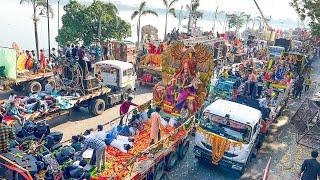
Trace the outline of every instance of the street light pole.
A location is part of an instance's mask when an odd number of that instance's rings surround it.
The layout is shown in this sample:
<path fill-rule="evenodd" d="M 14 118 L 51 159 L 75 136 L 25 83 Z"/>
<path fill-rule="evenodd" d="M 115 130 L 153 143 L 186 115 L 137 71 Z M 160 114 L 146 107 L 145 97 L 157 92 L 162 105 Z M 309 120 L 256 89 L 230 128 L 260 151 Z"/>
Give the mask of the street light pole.
<path fill-rule="evenodd" d="M 57 14 L 58 18 L 57 17 L 58 21 L 58 34 L 59 36 L 60 22 L 60 9 L 59 11 L 60 7 L 60 0 L 58 0 L 58 16 Z M 58 47 L 57 48 L 59 52 L 59 41 L 58 43 Z"/>
<path fill-rule="evenodd" d="M 51 51 L 50 42 L 50 24 L 49 9 L 49 0 L 47 0 L 47 5 L 46 3 L 47 9 L 47 20 L 48 34 L 48 47 L 49 49 L 48 48 L 49 56 L 49 60 L 50 58 Z"/>

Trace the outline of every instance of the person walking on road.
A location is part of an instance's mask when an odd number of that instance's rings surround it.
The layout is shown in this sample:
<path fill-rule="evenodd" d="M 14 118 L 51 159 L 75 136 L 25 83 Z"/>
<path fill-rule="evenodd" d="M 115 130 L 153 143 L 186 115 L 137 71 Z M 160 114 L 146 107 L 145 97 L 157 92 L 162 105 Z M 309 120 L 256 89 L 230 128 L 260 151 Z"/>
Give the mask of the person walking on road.
<path fill-rule="evenodd" d="M 312 83 L 310 76 L 308 76 L 304 81 L 304 87 L 305 93 L 308 91 Z"/>
<path fill-rule="evenodd" d="M 124 115 L 128 113 L 130 106 L 132 105 L 137 107 L 139 105 L 132 103 L 133 98 L 130 96 L 129 96 L 126 102 L 125 100 L 121 105 L 120 108 L 120 114 L 121 118 L 120 116 L 120 121 L 119 125 L 123 125 L 123 121 Z"/>
<path fill-rule="evenodd" d="M 83 146 L 82 153 L 88 149 L 90 148 L 93 149 L 96 155 L 96 161 L 97 173 L 99 174 L 101 173 L 101 169 L 103 170 L 105 169 L 106 157 L 106 146 L 105 142 L 94 136 L 86 136 L 80 135 L 80 142 L 83 142 Z M 100 167 L 101 165 L 101 160 L 102 162 L 102 167 Z"/>
<path fill-rule="evenodd" d="M 320 178 L 320 165 L 316 158 L 318 157 L 318 152 L 316 151 L 312 151 L 311 154 L 312 159 L 308 159 L 304 160 L 303 165 L 302 163 L 301 169 L 299 175 L 301 178 L 301 180 L 318 180 L 316 179 Z"/>

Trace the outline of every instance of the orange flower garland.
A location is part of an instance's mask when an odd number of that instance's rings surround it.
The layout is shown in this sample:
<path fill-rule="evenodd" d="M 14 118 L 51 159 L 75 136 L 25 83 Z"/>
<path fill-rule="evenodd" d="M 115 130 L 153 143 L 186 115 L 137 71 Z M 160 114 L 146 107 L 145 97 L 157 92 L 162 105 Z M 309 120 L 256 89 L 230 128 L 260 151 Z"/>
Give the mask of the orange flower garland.
<path fill-rule="evenodd" d="M 200 133 L 205 136 L 206 140 L 211 143 L 212 149 L 212 163 L 216 165 L 217 165 L 222 158 L 225 152 L 229 150 L 232 147 L 238 147 L 242 148 L 242 143 L 240 142 L 234 141 L 210 132 L 206 131 L 200 127 L 198 127 L 197 130 Z"/>

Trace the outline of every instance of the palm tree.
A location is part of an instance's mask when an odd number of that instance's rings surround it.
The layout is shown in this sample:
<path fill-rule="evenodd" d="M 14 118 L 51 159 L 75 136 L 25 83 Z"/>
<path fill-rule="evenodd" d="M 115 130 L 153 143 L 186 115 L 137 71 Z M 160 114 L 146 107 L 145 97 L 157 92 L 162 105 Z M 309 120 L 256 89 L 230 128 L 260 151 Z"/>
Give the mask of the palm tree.
<path fill-rule="evenodd" d="M 42 14 L 44 10 L 47 11 L 47 1 L 45 0 L 20 0 L 20 4 L 29 3 L 27 4 L 32 4 L 33 8 L 33 18 L 32 18 L 34 25 L 35 41 L 36 47 L 36 51 L 37 59 L 39 59 L 39 46 L 38 31 L 37 22 L 39 21 L 38 12 L 39 10 Z M 50 5 L 49 8 L 49 12 L 52 16 L 53 15 L 53 11 Z"/>
<path fill-rule="evenodd" d="M 249 14 L 243 16 L 246 17 L 246 29 L 245 27 L 246 31 L 248 29 L 248 25 L 250 21 L 252 21 L 251 15 Z"/>
<path fill-rule="evenodd" d="M 178 15 L 177 19 L 178 17 L 178 29 L 180 29 L 182 18 L 182 13 L 184 6 L 182 5 L 179 11 Z"/>
<path fill-rule="evenodd" d="M 164 38 L 166 37 L 167 33 L 167 18 L 169 13 L 173 15 L 175 18 L 176 16 L 175 8 L 171 7 L 179 0 L 173 0 L 169 3 L 168 4 L 168 0 L 163 0 L 163 4 L 165 5 L 166 11 L 165 27 L 165 31 Z"/>
<path fill-rule="evenodd" d="M 191 24 L 192 22 L 194 26 L 196 26 L 197 20 L 198 18 L 202 18 L 203 17 L 203 13 L 199 11 L 198 10 L 199 5 L 200 5 L 198 1 L 197 1 L 193 3 L 191 3 L 191 6 L 187 5 L 186 6 L 186 7 L 189 12 L 189 13 L 188 29 L 187 29 L 189 33 L 191 31 L 190 27 L 191 29 Z M 193 22 L 190 21 L 194 20 L 193 21 Z"/>
<path fill-rule="evenodd" d="M 230 16 L 229 21 L 229 28 L 230 28 L 234 27 L 236 31 L 236 34 L 238 34 L 238 32 L 244 24 L 245 22 L 245 13 L 243 12 L 239 13 L 238 15 L 234 14 Z"/>
<path fill-rule="evenodd" d="M 226 12 L 222 11 L 218 12 L 219 7 L 218 5 L 214 13 L 214 23 L 212 31 L 213 29 L 213 33 L 215 33 L 215 28 L 218 15 L 220 15 Z"/>
<path fill-rule="evenodd" d="M 137 28 L 137 34 L 138 40 L 137 44 L 139 48 L 140 40 L 140 30 L 141 20 L 141 16 L 147 15 L 150 14 L 157 16 L 159 15 L 154 11 L 147 9 L 146 8 L 146 3 L 144 0 L 140 5 L 138 10 L 134 11 L 132 15 L 131 16 L 132 21 L 135 17 L 138 17 Z"/>

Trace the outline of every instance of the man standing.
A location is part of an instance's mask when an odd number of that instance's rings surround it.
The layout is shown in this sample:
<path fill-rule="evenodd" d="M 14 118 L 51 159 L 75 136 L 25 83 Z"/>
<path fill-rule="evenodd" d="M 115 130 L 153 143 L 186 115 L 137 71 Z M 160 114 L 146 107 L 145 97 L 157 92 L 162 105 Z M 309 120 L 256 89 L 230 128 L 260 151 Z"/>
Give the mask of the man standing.
<path fill-rule="evenodd" d="M 85 79 L 87 75 L 88 71 L 87 64 L 84 58 L 85 56 L 85 47 L 83 46 L 82 45 L 78 52 L 79 62 L 81 68 L 83 73 L 83 78 Z"/>
<path fill-rule="evenodd" d="M 47 65 L 45 54 L 43 49 L 41 49 L 40 52 L 40 68 L 41 72 L 45 73 L 45 72 Z"/>
<path fill-rule="evenodd" d="M 47 95 L 51 95 L 53 91 L 53 87 L 51 85 L 48 80 L 46 80 L 45 91 L 45 92 Z"/>
<path fill-rule="evenodd" d="M 3 117 L 0 113 L 0 153 L 6 153 L 8 151 L 9 141 L 10 139 L 13 140 L 15 139 L 15 136 L 13 132 L 12 128 L 2 123 Z"/>
<path fill-rule="evenodd" d="M 154 111 L 151 115 L 150 122 L 151 120 L 151 126 L 150 139 L 150 143 L 151 145 L 158 142 L 161 138 L 160 133 L 160 126 L 163 127 L 162 123 L 161 122 L 161 117 L 159 113 L 161 110 L 161 108 L 160 107 L 156 107 L 155 112 Z"/>
<path fill-rule="evenodd" d="M 128 101 L 125 101 L 121 104 L 120 109 L 120 115 L 121 117 L 119 125 L 123 125 L 123 119 L 125 114 L 127 114 L 131 105 L 135 106 L 139 106 L 136 104 L 132 103 L 133 98 L 130 96 L 129 96 L 127 100 Z"/>
<path fill-rule="evenodd" d="M 80 135 L 80 141 L 81 143 L 82 141 L 84 146 L 82 152 L 83 152 L 90 148 L 94 150 L 96 155 L 96 161 L 97 173 L 100 174 L 102 168 L 103 171 L 105 169 L 106 157 L 106 146 L 105 142 L 102 141 L 94 136 L 89 136 L 85 137 L 82 135 Z M 101 160 L 102 162 L 102 167 L 100 167 L 101 165 Z"/>
<path fill-rule="evenodd" d="M 318 152 L 316 151 L 312 151 L 311 154 L 312 157 L 313 158 L 304 160 L 303 165 L 302 163 L 301 169 L 299 175 L 300 176 L 301 176 L 301 180 L 317 180 L 320 176 L 320 165 L 316 158 L 318 157 Z M 302 176 L 300 175 L 302 174 Z"/>
<path fill-rule="evenodd" d="M 72 58 L 75 59 L 77 55 L 78 50 L 78 46 L 75 46 L 75 48 L 73 44 L 72 47 Z"/>

